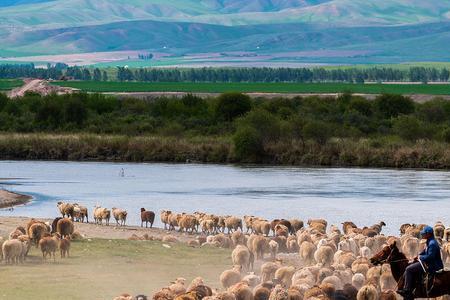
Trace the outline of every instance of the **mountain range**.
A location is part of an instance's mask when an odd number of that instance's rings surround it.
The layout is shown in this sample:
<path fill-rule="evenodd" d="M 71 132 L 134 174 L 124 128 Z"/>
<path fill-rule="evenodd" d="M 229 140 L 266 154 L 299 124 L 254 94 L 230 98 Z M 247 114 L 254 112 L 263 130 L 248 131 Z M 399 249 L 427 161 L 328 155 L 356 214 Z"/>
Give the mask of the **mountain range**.
<path fill-rule="evenodd" d="M 271 55 L 282 52 L 306 51 L 319 54 L 308 57 L 289 55 L 290 59 L 333 63 L 346 62 L 371 63 L 376 62 L 437 61 L 448 61 L 450 57 L 450 0 L 240 0 L 23 0 L 2 0 L 0 4 L 0 56 L 18 56 L 130 50 L 160 51 L 180 55 L 189 53 L 242 51 L 265 55 Z M 344 53 L 338 58 L 319 53 Z"/>

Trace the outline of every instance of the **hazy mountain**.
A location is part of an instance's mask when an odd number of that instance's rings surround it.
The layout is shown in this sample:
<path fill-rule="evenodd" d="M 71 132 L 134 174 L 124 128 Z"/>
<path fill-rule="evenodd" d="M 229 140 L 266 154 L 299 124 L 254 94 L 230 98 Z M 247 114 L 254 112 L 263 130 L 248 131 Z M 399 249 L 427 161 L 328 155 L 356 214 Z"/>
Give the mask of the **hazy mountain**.
<path fill-rule="evenodd" d="M 423 57 L 430 59 L 445 59 L 449 40 L 450 0 L 244 0 L 70 0 L 45 1 L 41 0 L 3 0 L 0 9 L 0 51 L 10 51 L 42 54 L 139 49 L 159 49 L 164 46 L 177 53 L 201 51 L 254 51 L 257 45 L 260 52 L 314 50 L 356 49 L 368 54 L 364 59 L 370 62 L 372 55 L 390 60 L 420 60 L 420 46 L 413 41 L 426 42 L 428 51 Z"/>

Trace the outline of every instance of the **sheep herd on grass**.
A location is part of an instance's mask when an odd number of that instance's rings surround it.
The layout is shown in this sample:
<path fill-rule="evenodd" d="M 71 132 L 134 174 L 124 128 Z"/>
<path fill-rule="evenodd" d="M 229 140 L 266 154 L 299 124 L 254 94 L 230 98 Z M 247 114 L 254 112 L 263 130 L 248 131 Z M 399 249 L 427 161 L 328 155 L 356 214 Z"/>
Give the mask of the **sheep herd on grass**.
<path fill-rule="evenodd" d="M 59 251 L 61 258 L 69 257 L 70 252 L 71 240 L 78 236 L 74 231 L 73 221 L 68 218 L 56 218 L 52 223 L 44 222 L 32 219 L 24 226 L 20 226 L 11 232 L 7 240 L 0 239 L 0 261 L 4 260 L 5 264 L 15 264 L 24 263 L 32 246 L 40 249 L 44 261 L 48 258 L 56 260 L 56 253 Z"/>
<path fill-rule="evenodd" d="M 196 240 L 188 243 L 192 246 L 214 246 L 232 249 L 230 267 L 219 275 L 220 289 L 212 289 L 204 284 L 203 278 L 196 278 L 189 286 L 184 278 L 178 278 L 175 283 L 163 288 L 153 295 L 153 300 L 289 300 L 316 299 L 355 299 L 359 300 L 384 299 L 400 299 L 395 292 L 397 286 L 389 265 L 375 266 L 370 263 L 370 258 L 388 244 L 396 243 L 410 260 L 426 247 L 425 241 L 420 239 L 420 232 L 426 224 L 403 224 L 400 229 L 400 236 L 387 236 L 382 233 L 384 222 L 360 228 L 350 221 L 342 223 L 341 226 L 329 225 L 327 221 L 322 219 L 313 219 L 306 222 L 296 219 L 278 219 L 270 221 L 253 216 L 244 216 L 242 219 L 234 216 L 219 216 L 197 212 L 190 214 L 161 211 L 160 218 L 166 230 L 203 234 L 196 236 Z M 435 235 L 440 244 L 444 263 L 450 260 L 450 228 L 446 228 L 442 222 L 437 222 L 434 226 Z M 116 299 L 134 299 L 130 297 Z"/>

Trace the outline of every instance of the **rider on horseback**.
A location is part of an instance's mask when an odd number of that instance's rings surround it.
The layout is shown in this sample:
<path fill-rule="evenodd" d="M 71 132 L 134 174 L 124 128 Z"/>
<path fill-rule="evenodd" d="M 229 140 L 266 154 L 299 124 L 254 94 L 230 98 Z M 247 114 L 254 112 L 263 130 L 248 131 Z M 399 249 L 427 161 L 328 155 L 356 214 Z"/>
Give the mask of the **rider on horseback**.
<path fill-rule="evenodd" d="M 404 290 L 396 291 L 406 299 L 413 299 L 413 291 L 415 284 L 425 273 L 425 267 L 428 273 L 433 274 L 440 270 L 444 268 L 441 256 L 441 252 L 440 247 L 434 236 L 433 228 L 429 226 L 425 226 L 420 233 L 423 239 L 426 239 L 426 249 L 420 253 L 418 258 L 416 257 L 413 263 L 408 266 L 405 271 L 404 278 L 405 276 L 405 281 Z"/>

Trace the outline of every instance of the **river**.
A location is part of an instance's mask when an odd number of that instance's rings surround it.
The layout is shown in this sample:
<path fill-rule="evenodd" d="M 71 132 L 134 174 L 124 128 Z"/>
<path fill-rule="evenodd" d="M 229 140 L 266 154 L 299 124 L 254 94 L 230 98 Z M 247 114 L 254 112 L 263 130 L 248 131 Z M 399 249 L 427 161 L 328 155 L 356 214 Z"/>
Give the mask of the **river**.
<path fill-rule="evenodd" d="M 2 209 L 0 216 L 58 217 L 56 202 L 60 200 L 80 203 L 87 206 L 91 211 L 96 204 L 106 207 L 119 207 L 128 210 L 128 224 L 139 224 L 139 209 L 143 207 L 156 212 L 159 226 L 159 211 L 165 208 L 176 212 L 188 212 L 201 211 L 224 215 L 228 214 L 242 216 L 248 214 L 269 218 L 325 218 L 332 224 L 339 224 L 350 219 L 360 226 L 371 225 L 382 220 L 388 224 L 385 233 L 398 234 L 398 228 L 402 223 L 409 222 L 434 224 L 438 219 L 450 226 L 450 172 L 440 171 L 330 168 L 264 167 L 246 167 L 227 165 L 171 164 L 141 163 L 56 162 L 40 161 L 0 161 L 0 188 L 31 195 L 35 198 L 29 205 L 17 207 L 12 211 Z"/>

